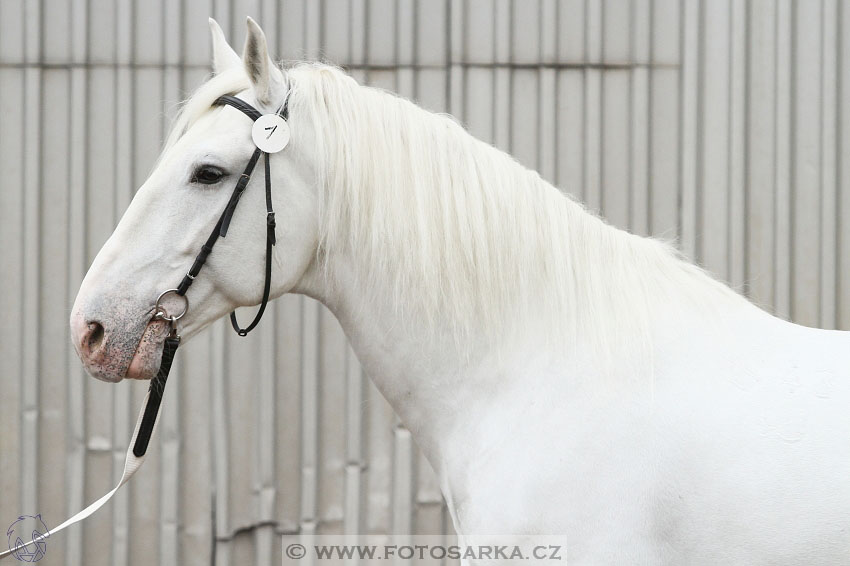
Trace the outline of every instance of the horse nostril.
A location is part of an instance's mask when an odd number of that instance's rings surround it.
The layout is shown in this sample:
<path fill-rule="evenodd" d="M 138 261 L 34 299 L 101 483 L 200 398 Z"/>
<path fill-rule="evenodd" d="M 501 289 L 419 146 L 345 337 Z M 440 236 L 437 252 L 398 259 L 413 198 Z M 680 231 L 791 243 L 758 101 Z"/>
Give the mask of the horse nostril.
<path fill-rule="evenodd" d="M 86 346 L 89 352 L 92 352 L 98 349 L 104 338 L 104 329 L 102 325 L 96 321 L 92 321 L 87 324 L 88 330 L 86 338 Z"/>

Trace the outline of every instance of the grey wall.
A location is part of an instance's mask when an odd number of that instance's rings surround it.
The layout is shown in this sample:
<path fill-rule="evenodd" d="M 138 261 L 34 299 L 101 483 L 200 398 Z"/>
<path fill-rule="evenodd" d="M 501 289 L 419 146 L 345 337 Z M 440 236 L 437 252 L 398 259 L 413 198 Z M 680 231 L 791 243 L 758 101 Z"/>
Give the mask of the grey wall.
<path fill-rule="evenodd" d="M 850 4 L 836 0 L 560 0 L 398 0 L 252 1 L 0 0 L 0 360 L 0 528 L 22 513 L 41 513 L 51 527 L 111 488 L 119 477 L 127 442 L 146 386 L 142 383 L 103 384 L 85 376 L 69 343 L 66 320 L 78 286 L 89 264 L 152 166 L 176 104 L 209 73 L 208 15 L 218 18 L 236 46 L 244 39 L 244 14 L 258 19 L 284 59 L 325 57 L 349 68 L 358 79 L 413 97 L 426 107 L 458 116 L 476 136 L 493 142 L 604 213 L 613 223 L 639 233 L 678 238 L 685 252 L 777 314 L 809 325 L 850 328 Z M 110 505 L 84 524 L 50 539 L 45 564 L 210 564 L 271 564 L 280 559 L 275 533 L 294 532 L 451 532 L 432 473 L 384 401 L 362 374 L 332 315 L 311 301 L 287 296 L 276 303 L 258 332 L 245 341 L 220 324 L 182 349 L 168 389 L 158 436 L 146 466 Z"/>

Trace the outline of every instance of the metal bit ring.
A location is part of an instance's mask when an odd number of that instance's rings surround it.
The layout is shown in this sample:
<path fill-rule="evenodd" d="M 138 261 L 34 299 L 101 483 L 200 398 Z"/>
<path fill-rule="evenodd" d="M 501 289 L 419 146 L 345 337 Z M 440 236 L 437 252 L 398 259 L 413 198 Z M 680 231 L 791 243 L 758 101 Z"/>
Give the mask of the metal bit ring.
<path fill-rule="evenodd" d="M 188 312 L 189 304 L 188 298 L 184 295 L 180 295 L 175 287 L 174 289 L 169 289 L 163 292 L 157 297 L 154 308 L 154 312 L 153 319 L 169 320 L 173 327 L 173 325 Z M 168 311 L 160 304 L 163 298 L 170 293 L 173 293 L 184 300 L 184 307 L 181 313 L 177 315 L 169 315 Z"/>

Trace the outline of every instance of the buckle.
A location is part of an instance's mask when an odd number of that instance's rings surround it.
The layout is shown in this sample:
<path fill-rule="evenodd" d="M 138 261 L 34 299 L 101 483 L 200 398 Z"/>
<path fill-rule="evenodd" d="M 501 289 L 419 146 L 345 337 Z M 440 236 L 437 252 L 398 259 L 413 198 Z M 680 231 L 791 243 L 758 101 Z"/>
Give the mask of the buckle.
<path fill-rule="evenodd" d="M 249 174 L 242 173 L 237 181 L 236 190 L 241 193 L 247 185 L 251 178 Z"/>

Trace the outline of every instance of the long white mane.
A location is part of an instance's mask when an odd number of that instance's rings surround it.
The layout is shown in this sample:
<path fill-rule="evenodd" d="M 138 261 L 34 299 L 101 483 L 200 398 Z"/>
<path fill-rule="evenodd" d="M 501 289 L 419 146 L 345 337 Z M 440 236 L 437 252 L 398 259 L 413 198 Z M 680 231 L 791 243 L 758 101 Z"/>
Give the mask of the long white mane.
<path fill-rule="evenodd" d="M 620 350 L 644 334 L 651 309 L 658 303 L 700 305 L 708 313 L 717 301 L 744 301 L 740 296 L 679 256 L 671 245 L 657 240 L 638 237 L 614 228 L 506 154 L 474 138 L 449 117 L 430 113 L 389 92 L 362 86 L 340 70 L 326 65 L 301 63 L 285 71 L 292 90 L 290 101 L 293 141 L 314 144 L 306 153 L 319 158 L 321 210 L 320 257 L 324 260 L 343 253 L 359 265 L 364 303 L 390 299 L 403 317 L 440 331 L 450 330 L 460 342 L 471 335 L 507 340 L 506 330 L 521 332 L 528 323 L 548 327 L 548 339 L 591 342 Z M 177 119 L 169 143 L 173 143 L 218 96 L 248 88 L 248 79 L 240 72 L 229 72 L 208 81 L 187 103 Z M 306 125 L 311 133 L 309 142 L 298 131 Z"/>

